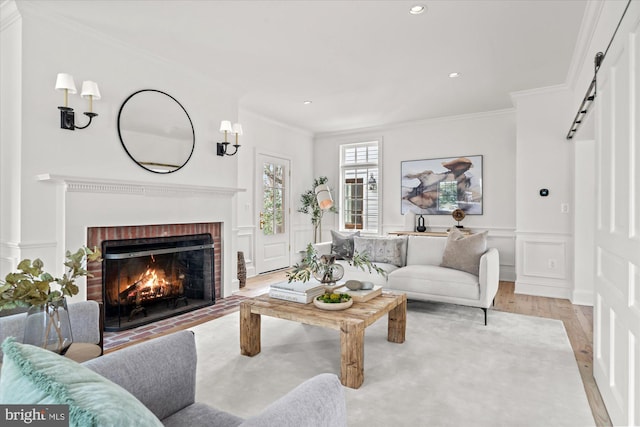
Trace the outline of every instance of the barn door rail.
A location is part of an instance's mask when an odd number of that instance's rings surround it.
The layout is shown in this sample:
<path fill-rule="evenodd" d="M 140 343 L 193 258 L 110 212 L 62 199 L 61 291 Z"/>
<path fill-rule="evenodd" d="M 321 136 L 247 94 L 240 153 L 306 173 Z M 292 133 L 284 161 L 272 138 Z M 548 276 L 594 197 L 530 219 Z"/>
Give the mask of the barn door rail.
<path fill-rule="evenodd" d="M 595 56 L 594 61 L 594 76 L 582 101 L 569 130 L 566 136 L 566 140 L 571 140 L 579 129 L 580 125 L 586 117 L 595 99 L 597 92 L 597 74 L 606 56 L 619 28 L 632 0 L 628 0 L 627 4 L 618 23 L 614 32 L 604 53 L 599 51 Z"/>

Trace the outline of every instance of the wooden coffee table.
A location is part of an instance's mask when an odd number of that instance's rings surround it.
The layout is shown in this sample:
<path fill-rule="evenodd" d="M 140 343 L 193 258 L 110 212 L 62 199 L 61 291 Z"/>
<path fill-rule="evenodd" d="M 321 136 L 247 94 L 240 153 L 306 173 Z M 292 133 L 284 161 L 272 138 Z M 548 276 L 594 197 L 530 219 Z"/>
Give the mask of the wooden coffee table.
<path fill-rule="evenodd" d="M 240 307 L 240 346 L 242 355 L 253 356 L 261 352 L 261 315 L 284 319 L 302 323 L 340 330 L 341 356 L 341 381 L 343 385 L 352 388 L 359 388 L 364 380 L 364 330 L 388 312 L 388 341 L 402 344 L 405 340 L 407 299 L 405 294 L 385 292 L 381 295 L 366 302 L 352 304 L 350 308 L 339 311 L 327 311 L 319 309 L 312 304 L 303 304 L 271 298 L 266 294 L 241 302 Z"/>

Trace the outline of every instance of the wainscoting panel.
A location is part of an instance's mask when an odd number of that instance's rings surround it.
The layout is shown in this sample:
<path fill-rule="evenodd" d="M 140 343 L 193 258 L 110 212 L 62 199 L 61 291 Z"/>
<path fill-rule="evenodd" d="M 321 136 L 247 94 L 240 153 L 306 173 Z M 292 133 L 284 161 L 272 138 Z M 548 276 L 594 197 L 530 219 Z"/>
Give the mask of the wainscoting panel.
<path fill-rule="evenodd" d="M 571 236 L 567 234 L 555 234 L 528 232 L 517 232 L 516 243 L 516 264 L 517 268 L 516 293 L 557 298 L 570 299 L 573 288 L 571 273 L 573 264 L 571 250 Z"/>

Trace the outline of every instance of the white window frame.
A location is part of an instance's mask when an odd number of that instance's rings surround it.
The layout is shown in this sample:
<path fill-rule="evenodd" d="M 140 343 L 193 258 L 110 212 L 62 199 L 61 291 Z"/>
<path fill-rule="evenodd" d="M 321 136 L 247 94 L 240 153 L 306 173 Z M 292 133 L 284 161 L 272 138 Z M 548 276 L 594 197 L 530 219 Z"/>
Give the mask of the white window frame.
<path fill-rule="evenodd" d="M 369 140 L 364 142 L 340 144 L 340 188 L 339 192 L 340 198 L 339 229 L 346 232 L 352 232 L 359 231 L 363 234 L 380 234 L 382 223 L 382 196 L 381 151 L 381 145 L 380 140 Z M 366 170 L 367 178 L 362 177 L 363 181 L 362 224 L 362 228 L 349 227 L 345 219 L 348 202 L 346 199 L 347 193 L 346 179 L 352 179 L 348 175 L 352 177 L 354 172 L 359 171 L 362 175 L 362 170 Z M 347 163 L 346 160 L 346 154 L 348 150 L 357 149 L 365 149 L 374 147 L 378 150 L 376 159 L 370 159 L 367 151 L 367 157 L 364 161 Z M 368 181 L 371 173 L 373 172 L 377 187 L 375 191 L 369 189 Z M 369 209 L 377 209 L 376 213 L 372 214 Z"/>

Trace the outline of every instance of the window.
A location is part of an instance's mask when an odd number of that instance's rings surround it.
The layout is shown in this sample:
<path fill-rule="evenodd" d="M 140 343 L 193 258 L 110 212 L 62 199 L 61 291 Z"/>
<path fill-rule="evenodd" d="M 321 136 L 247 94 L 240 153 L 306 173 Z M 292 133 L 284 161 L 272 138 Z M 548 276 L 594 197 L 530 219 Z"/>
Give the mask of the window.
<path fill-rule="evenodd" d="M 379 194 L 378 141 L 343 145 L 341 145 L 341 195 L 342 205 L 340 217 L 340 229 L 345 230 L 360 230 L 364 232 L 379 233 Z"/>

